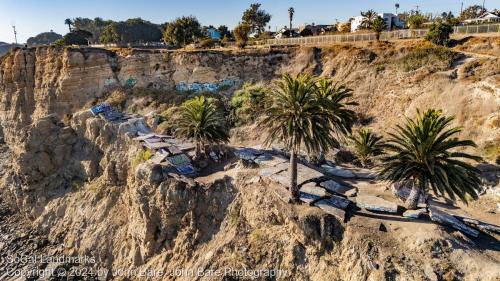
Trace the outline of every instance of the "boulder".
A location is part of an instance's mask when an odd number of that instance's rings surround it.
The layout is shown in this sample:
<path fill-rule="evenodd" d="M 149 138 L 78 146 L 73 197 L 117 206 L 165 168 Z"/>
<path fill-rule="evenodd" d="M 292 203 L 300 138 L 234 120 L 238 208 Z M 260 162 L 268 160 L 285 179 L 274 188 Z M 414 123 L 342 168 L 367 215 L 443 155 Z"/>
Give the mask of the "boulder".
<path fill-rule="evenodd" d="M 354 178 L 356 177 L 354 173 L 352 171 L 343 169 L 341 168 L 335 167 L 328 165 L 323 165 L 321 166 L 325 171 L 325 172 L 335 176 L 349 178 Z"/>
<path fill-rule="evenodd" d="M 403 213 L 403 217 L 413 218 L 416 219 L 420 217 L 425 213 L 426 213 L 426 209 L 419 209 L 415 210 L 408 210 Z"/>
<path fill-rule="evenodd" d="M 433 206 L 429 206 L 429 215 L 432 221 L 434 221 L 440 224 L 446 225 L 451 227 L 465 234 L 469 235 L 473 237 L 478 237 L 479 233 L 478 231 L 469 227 L 460 221 L 452 215 L 447 213 L 444 211 L 438 208 Z"/>
<path fill-rule="evenodd" d="M 398 205 L 395 203 L 391 202 L 379 197 L 367 195 L 361 195 L 363 196 L 358 196 L 356 199 L 356 204 L 358 207 L 366 209 L 366 210 L 377 211 L 393 213 L 397 213 Z"/>

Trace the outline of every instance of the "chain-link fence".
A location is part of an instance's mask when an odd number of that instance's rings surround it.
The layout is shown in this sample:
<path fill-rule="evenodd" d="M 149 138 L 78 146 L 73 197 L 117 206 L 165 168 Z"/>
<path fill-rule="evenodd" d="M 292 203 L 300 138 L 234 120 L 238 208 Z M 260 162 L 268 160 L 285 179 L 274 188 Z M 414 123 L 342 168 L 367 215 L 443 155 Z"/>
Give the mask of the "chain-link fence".
<path fill-rule="evenodd" d="M 328 35 L 305 37 L 275 39 L 268 39 L 265 43 L 265 45 L 317 45 L 344 42 L 373 41 L 377 39 L 375 33 L 353 33 L 351 34 Z M 411 38 L 423 38 L 428 31 L 427 29 L 407 29 L 405 30 L 400 30 L 388 32 L 382 32 L 380 35 L 380 40 L 406 39 Z M 500 32 L 500 24 L 487 24 L 489 25 L 458 26 L 454 28 L 454 34 L 460 34 L 488 33 L 495 32 Z"/>

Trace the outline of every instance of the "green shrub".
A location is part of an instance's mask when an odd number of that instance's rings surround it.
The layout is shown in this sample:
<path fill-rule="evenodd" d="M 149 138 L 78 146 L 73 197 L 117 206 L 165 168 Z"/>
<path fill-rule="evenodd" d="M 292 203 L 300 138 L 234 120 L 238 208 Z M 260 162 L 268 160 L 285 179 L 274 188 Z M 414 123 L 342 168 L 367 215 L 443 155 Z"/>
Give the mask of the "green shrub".
<path fill-rule="evenodd" d="M 245 23 L 237 25 L 233 32 L 235 38 L 237 42 L 238 47 L 243 48 L 247 45 L 248 41 L 248 34 L 250 33 L 251 27 L 247 24 L 243 24 Z"/>
<path fill-rule="evenodd" d="M 136 155 L 132 161 L 132 167 L 136 167 L 140 164 L 150 159 L 154 156 L 155 152 L 148 149 L 144 150 L 140 150 Z"/>
<path fill-rule="evenodd" d="M 416 70 L 424 66 L 431 66 L 435 67 L 439 70 L 443 70 L 447 69 L 452 66 L 453 62 L 457 57 L 457 53 L 445 47 L 439 46 L 429 46 L 417 48 L 412 51 L 401 59 L 400 63 L 405 71 L 411 71 Z"/>
<path fill-rule="evenodd" d="M 233 108 L 235 123 L 239 125 L 247 124 L 255 121 L 261 111 L 263 107 L 264 98 L 268 89 L 263 86 L 258 84 L 245 83 L 241 89 L 235 92 L 231 100 L 231 105 Z"/>
<path fill-rule="evenodd" d="M 437 45 L 447 46 L 449 44 L 450 36 L 450 35 L 453 31 L 453 29 L 451 25 L 442 22 L 438 22 L 432 24 L 428 32 L 425 37 L 425 39 Z"/>
<path fill-rule="evenodd" d="M 206 38 L 206 39 L 201 40 L 199 44 L 200 48 L 202 48 L 207 49 L 215 47 L 216 41 L 210 38 Z"/>

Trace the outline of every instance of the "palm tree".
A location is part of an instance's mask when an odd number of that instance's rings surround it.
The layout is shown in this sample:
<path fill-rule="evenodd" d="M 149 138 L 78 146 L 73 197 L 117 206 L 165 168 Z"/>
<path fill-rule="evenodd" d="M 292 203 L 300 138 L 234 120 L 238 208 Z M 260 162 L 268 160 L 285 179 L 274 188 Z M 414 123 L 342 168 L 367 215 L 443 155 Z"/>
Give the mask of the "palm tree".
<path fill-rule="evenodd" d="M 70 18 L 66 18 L 68 19 L 65 19 L 65 25 L 68 25 L 69 31 L 70 33 L 72 29 L 71 28 L 72 24 L 73 26 L 73 22 Z"/>
<path fill-rule="evenodd" d="M 398 10 L 400 7 L 399 3 L 395 3 L 396 15 L 397 17 L 398 13 Z"/>
<path fill-rule="evenodd" d="M 288 10 L 289 16 L 289 20 L 290 34 L 290 38 L 292 34 L 292 22 L 294 14 L 294 12 L 295 12 L 293 7 L 290 7 Z"/>
<path fill-rule="evenodd" d="M 378 16 L 377 17 L 372 23 L 371 29 L 375 32 L 376 36 L 376 40 L 379 41 L 381 32 L 387 29 L 387 25 L 385 21 L 382 17 Z"/>
<path fill-rule="evenodd" d="M 362 27 L 367 29 L 371 29 L 373 21 L 378 17 L 377 13 L 373 10 L 371 9 L 365 12 L 361 12 L 361 16 L 363 16 L 364 17 L 362 23 L 361 22 Z"/>
<path fill-rule="evenodd" d="M 191 140 L 196 143 L 196 156 L 198 159 L 201 155 L 201 151 L 205 149 L 205 145 L 210 144 L 217 144 L 229 142 L 229 135 L 223 117 L 214 100 L 203 96 L 199 96 L 184 102 L 181 107 L 180 116 L 176 126 L 175 133 L 177 136 Z"/>
<path fill-rule="evenodd" d="M 458 148 L 475 147 L 474 141 L 468 140 L 458 140 L 455 136 L 463 129 L 459 127 L 449 127 L 455 117 L 444 117 L 441 112 L 431 109 L 422 114 L 418 111 L 415 121 L 407 118 L 405 126 L 397 126 L 396 132 L 391 134 L 385 149 L 390 153 L 382 159 L 384 164 L 380 172 L 381 177 L 392 182 L 404 182 L 409 181 L 413 182 L 412 190 L 406 202 L 407 209 L 416 209 L 420 194 L 425 193 L 431 187 L 434 193 L 442 196 L 447 195 L 454 201 L 457 195 L 464 202 L 471 198 L 477 198 L 476 192 L 481 182 L 479 178 L 479 170 L 460 159 L 481 160 L 481 158 L 462 152 L 450 151 Z"/>
<path fill-rule="evenodd" d="M 297 184 L 297 155 L 303 145 L 308 153 L 314 153 L 334 147 L 338 143 L 334 135 L 350 130 L 350 120 L 345 120 L 348 115 L 344 99 L 350 96 L 344 93 L 340 94 L 334 93 L 327 95 L 320 94 L 316 79 L 307 74 L 302 74 L 295 77 L 286 74 L 276 84 L 275 88 L 270 94 L 266 95 L 265 108 L 263 113 L 264 117 L 259 122 L 259 127 L 268 133 L 265 141 L 267 145 L 277 141 L 283 142 L 290 152 L 290 166 L 289 170 L 290 180 L 289 188 L 293 199 L 297 202 L 299 197 L 299 192 Z"/>
<path fill-rule="evenodd" d="M 360 160 L 363 167 L 366 167 L 372 156 L 382 154 L 384 145 L 383 146 L 382 137 L 377 135 L 370 130 L 362 128 L 358 131 L 356 135 L 353 135 L 349 137 L 354 147 L 355 153 Z"/>

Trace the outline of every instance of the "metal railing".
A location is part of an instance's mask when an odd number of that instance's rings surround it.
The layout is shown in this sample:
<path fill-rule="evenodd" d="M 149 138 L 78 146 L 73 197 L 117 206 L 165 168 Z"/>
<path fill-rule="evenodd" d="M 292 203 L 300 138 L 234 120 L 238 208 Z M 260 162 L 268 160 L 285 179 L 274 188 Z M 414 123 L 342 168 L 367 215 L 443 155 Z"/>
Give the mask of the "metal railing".
<path fill-rule="evenodd" d="M 269 39 L 265 42 L 265 45 L 315 45 L 328 44 L 342 42 L 375 41 L 376 37 L 375 33 L 347 33 L 349 34 L 329 35 L 291 38 Z M 428 31 L 427 29 L 404 29 L 406 30 L 401 30 L 386 32 L 382 32 L 380 35 L 380 40 L 406 39 L 413 38 L 423 38 Z M 500 32 L 500 24 L 489 24 L 485 25 L 478 25 L 458 26 L 454 27 L 454 34 L 464 34 L 487 33 L 491 33 Z"/>

